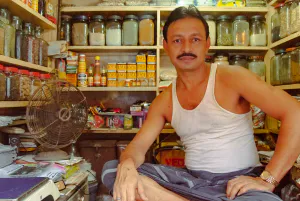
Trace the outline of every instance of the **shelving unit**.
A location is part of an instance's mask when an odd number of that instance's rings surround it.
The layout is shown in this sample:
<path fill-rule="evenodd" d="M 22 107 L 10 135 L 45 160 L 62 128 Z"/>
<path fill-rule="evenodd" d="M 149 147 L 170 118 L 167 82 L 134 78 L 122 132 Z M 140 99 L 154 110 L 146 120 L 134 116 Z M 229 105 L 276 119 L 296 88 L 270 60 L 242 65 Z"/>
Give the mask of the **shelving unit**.
<path fill-rule="evenodd" d="M 78 87 L 80 91 L 88 92 L 92 92 L 109 91 L 134 91 L 139 92 L 137 91 L 144 92 L 155 92 L 157 91 L 157 87 Z"/>
<path fill-rule="evenodd" d="M 290 35 L 291 36 L 288 36 L 276 42 L 271 44 L 270 47 L 271 48 L 292 47 L 296 42 L 300 42 L 300 31 L 299 31 L 295 33 Z"/>
<path fill-rule="evenodd" d="M 279 88 L 285 90 L 300 89 L 300 84 L 293 84 L 289 85 L 285 85 L 276 86 L 274 87 Z"/>
<path fill-rule="evenodd" d="M 27 106 L 29 102 L 27 101 L 0 101 L 0 108 L 14 108 L 21 107 L 25 107 Z"/>
<path fill-rule="evenodd" d="M 94 129 L 86 130 L 85 129 L 83 133 L 88 134 L 135 134 L 141 129 L 135 128 L 127 130 L 121 129 L 106 129 L 100 128 L 98 129 Z M 163 134 L 174 134 L 176 133 L 174 129 L 164 129 L 160 132 Z"/>
<path fill-rule="evenodd" d="M 155 46 L 70 46 L 69 45 L 68 50 L 79 52 L 97 52 L 111 50 L 116 51 L 120 51 L 124 52 L 125 51 L 142 50 L 155 50 L 159 47 Z"/>

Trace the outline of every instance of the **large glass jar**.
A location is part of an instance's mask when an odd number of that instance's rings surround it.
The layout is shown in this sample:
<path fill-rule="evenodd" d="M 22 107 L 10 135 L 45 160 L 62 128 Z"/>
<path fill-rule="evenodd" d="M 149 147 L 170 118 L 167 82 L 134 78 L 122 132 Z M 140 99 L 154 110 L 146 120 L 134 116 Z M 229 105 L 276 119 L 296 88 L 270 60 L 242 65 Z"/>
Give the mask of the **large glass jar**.
<path fill-rule="evenodd" d="M 294 5 L 292 5 L 295 0 L 286 0 L 285 3 L 285 4 L 287 8 L 287 24 L 288 22 L 287 27 L 287 35 L 290 35 L 292 33 L 292 29 L 294 29 L 291 27 L 295 25 L 291 24 L 292 22 L 292 18 L 293 16 L 295 20 L 296 16 L 292 15 L 294 16 L 291 15 L 293 14 L 292 11 L 292 6 Z"/>
<path fill-rule="evenodd" d="M 30 95 L 32 96 L 36 90 L 40 87 L 41 87 L 42 83 L 40 79 L 40 73 L 38 72 L 30 72 L 29 76 L 30 75 L 31 82 L 30 83 Z"/>
<path fill-rule="evenodd" d="M 280 75 L 281 79 L 281 83 L 284 84 L 289 84 L 294 83 L 292 71 L 292 62 L 291 58 L 292 52 L 295 48 L 289 48 L 287 49 L 286 50 L 286 54 L 282 56 L 282 60 L 281 73 Z"/>
<path fill-rule="evenodd" d="M 108 18 L 108 21 L 106 25 L 106 45 L 111 46 L 121 46 L 122 44 L 122 27 L 121 22 L 122 18 L 119 16 L 117 15 L 113 15 Z"/>
<path fill-rule="evenodd" d="M 15 29 L 16 30 L 15 35 L 15 58 L 21 60 L 22 58 L 22 53 L 21 48 L 23 40 L 23 36 L 22 23 L 21 19 L 17 16 L 13 16 L 12 21 L 12 25 Z"/>
<path fill-rule="evenodd" d="M 1 19 L 5 25 L 5 30 L 4 39 L 5 37 L 4 44 L 4 55 L 7 56 L 15 58 L 15 28 L 11 25 L 10 24 L 10 13 L 7 9 L 3 8 L 1 8 L 0 11 Z"/>
<path fill-rule="evenodd" d="M 5 67 L 4 70 L 7 77 L 6 80 L 6 96 L 5 100 L 10 101 L 18 101 L 20 98 L 20 79 L 18 73 L 18 69 L 13 67 Z"/>
<path fill-rule="evenodd" d="M 144 15 L 140 17 L 139 28 L 139 45 L 144 46 L 150 46 L 154 45 L 155 41 L 155 31 L 154 17 L 151 15 Z"/>
<path fill-rule="evenodd" d="M 6 76 L 4 72 L 4 68 L 3 65 L 0 64 L 0 101 L 4 101 L 6 96 Z"/>
<path fill-rule="evenodd" d="M 93 15 L 89 25 L 89 44 L 92 46 L 104 46 L 105 44 L 105 26 L 104 17 L 101 15 Z"/>
<path fill-rule="evenodd" d="M 291 59 L 292 61 L 292 69 L 294 77 L 293 80 L 294 78 L 295 83 L 300 83 L 300 43 L 297 43 L 296 46 L 295 50 L 291 53 L 292 57 Z"/>
<path fill-rule="evenodd" d="M 31 83 L 31 79 L 29 77 L 29 71 L 27 70 L 19 70 L 20 80 L 20 86 L 19 91 L 20 89 L 20 98 L 19 100 L 23 101 L 27 101 L 30 95 Z"/>
<path fill-rule="evenodd" d="M 215 18 L 211 15 L 207 15 L 203 16 L 203 17 L 206 21 L 209 27 L 209 31 L 210 41 L 211 46 L 215 46 L 216 44 L 216 25 Z"/>
<path fill-rule="evenodd" d="M 290 20 L 291 26 L 290 33 L 294 33 L 300 30 L 300 0 L 295 0 L 293 1 L 292 2 L 292 6 L 291 4 L 290 9 L 291 15 L 290 13 L 291 18 Z"/>
<path fill-rule="evenodd" d="M 128 46 L 137 46 L 138 44 L 138 17 L 134 15 L 129 15 L 125 16 L 123 24 L 123 34 L 122 32 L 123 40 L 123 45 Z"/>
<path fill-rule="evenodd" d="M 215 55 L 214 59 L 214 63 L 216 63 L 218 65 L 229 65 L 228 56 L 228 54 L 225 54 L 219 53 Z"/>
<path fill-rule="evenodd" d="M 35 35 L 36 33 L 36 38 L 38 42 L 38 60 L 38 65 L 44 66 L 47 67 L 48 65 L 48 43 L 44 40 L 43 40 L 41 36 L 42 32 L 42 31 L 41 27 L 37 26 L 36 28 Z"/>
<path fill-rule="evenodd" d="M 259 76 L 264 82 L 265 80 L 265 68 L 264 57 L 262 56 L 250 56 L 249 58 L 248 69 Z"/>
<path fill-rule="evenodd" d="M 248 46 L 249 44 L 249 23 L 246 16 L 237 16 L 234 21 L 233 24 L 233 42 L 234 46 Z"/>
<path fill-rule="evenodd" d="M 51 77 L 50 74 L 40 74 L 40 78 L 41 82 L 42 85 L 47 84 L 50 80 Z"/>
<path fill-rule="evenodd" d="M 289 6 L 285 3 L 286 4 L 281 4 L 279 8 L 280 22 L 280 38 L 284 38 L 284 37 L 288 36 L 288 32 L 290 28 L 289 29 L 290 23 L 290 19 Z"/>
<path fill-rule="evenodd" d="M 275 86 L 277 85 L 281 85 L 281 79 L 280 77 L 282 65 L 282 57 L 285 53 L 285 50 L 283 49 L 277 49 L 275 52 L 275 56 L 271 58 L 270 78 L 270 83 Z"/>
<path fill-rule="evenodd" d="M 267 44 L 267 35 L 266 31 L 265 18 L 262 16 L 258 15 L 251 17 L 251 28 L 250 41 L 250 45 L 253 46 L 266 46 Z"/>
<path fill-rule="evenodd" d="M 279 11 L 281 6 L 285 5 L 283 4 L 277 4 L 279 5 L 275 6 L 275 13 L 272 15 L 271 20 L 271 40 L 272 42 L 276 42 L 276 41 L 280 40 L 280 21 L 281 23 L 280 17 L 280 13 Z"/>
<path fill-rule="evenodd" d="M 87 46 L 88 44 L 88 17 L 84 15 L 76 15 L 78 16 L 74 16 L 72 20 L 73 20 L 72 31 L 72 44 L 75 46 Z"/>
<path fill-rule="evenodd" d="M 35 46 L 36 42 L 36 39 L 34 35 L 33 34 L 33 28 L 31 23 L 25 23 L 24 28 L 24 34 L 23 38 L 21 56 L 22 56 L 22 60 L 29 62 L 34 63 L 36 62 L 37 52 L 35 52 L 36 50 Z"/>
<path fill-rule="evenodd" d="M 234 55 L 232 57 L 231 56 L 230 65 L 243 66 L 241 67 L 248 68 L 248 62 L 246 58 L 246 56 L 242 55 Z"/>
<path fill-rule="evenodd" d="M 223 16 L 218 17 L 217 22 L 217 45 L 220 46 L 229 46 L 233 45 L 232 37 L 233 39 L 232 30 L 232 26 L 231 17 L 226 15 L 221 15 Z"/>
<path fill-rule="evenodd" d="M 64 40 L 68 42 L 66 43 L 69 45 L 71 45 L 71 23 L 72 17 L 68 15 L 62 15 L 61 18 L 60 36 L 60 40 Z"/>
<path fill-rule="evenodd" d="M 5 19 L 1 17 L 1 14 L 0 16 L 0 55 L 4 55 L 4 49 L 5 33 L 5 25 L 6 27 Z"/>

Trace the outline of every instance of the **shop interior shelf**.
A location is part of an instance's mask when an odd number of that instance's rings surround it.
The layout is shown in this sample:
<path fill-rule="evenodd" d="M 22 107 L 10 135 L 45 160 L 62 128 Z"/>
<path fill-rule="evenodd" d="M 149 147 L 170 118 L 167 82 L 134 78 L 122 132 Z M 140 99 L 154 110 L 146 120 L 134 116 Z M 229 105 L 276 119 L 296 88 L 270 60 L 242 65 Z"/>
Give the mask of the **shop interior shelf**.
<path fill-rule="evenodd" d="M 147 91 L 151 91 L 155 92 L 157 91 L 157 87 L 78 87 L 80 91 L 90 92 L 105 91 L 140 91 L 142 92 Z"/>
<path fill-rule="evenodd" d="M 267 129 L 254 129 L 254 134 L 268 134 L 269 132 L 269 130 Z"/>
<path fill-rule="evenodd" d="M 245 47 L 241 46 L 211 46 L 209 50 L 212 51 L 217 51 L 219 50 L 231 52 L 234 51 L 244 52 L 253 51 L 257 51 L 264 52 L 268 51 L 268 47 L 251 46 L 243 46 Z M 160 46 L 160 49 L 163 50 L 164 50 L 163 46 Z"/>
<path fill-rule="evenodd" d="M 271 44 L 270 47 L 271 48 L 287 48 L 292 47 L 298 42 L 300 42 L 300 31 L 299 31 L 295 33 L 278 41 Z"/>
<path fill-rule="evenodd" d="M 97 51 L 112 50 L 122 50 L 123 52 L 127 50 L 129 51 L 132 50 L 155 50 L 159 47 L 155 46 L 70 46 L 69 45 L 68 50 L 80 52 L 93 52 Z"/>
<path fill-rule="evenodd" d="M 9 9 L 12 14 L 12 15 L 16 15 L 20 17 L 24 21 L 33 23 L 33 24 L 41 26 L 44 29 L 56 29 L 57 27 L 56 25 L 43 16 L 38 13 L 28 6 L 21 1 L 19 0 L 0 0 L 0 7 L 4 7 Z"/>
<path fill-rule="evenodd" d="M 300 89 L 300 84 L 293 84 L 289 85 L 285 85 L 275 86 L 276 87 L 284 90 L 299 89 Z"/>
<path fill-rule="evenodd" d="M 285 1 L 283 0 L 271 0 L 268 4 L 271 6 L 275 6 L 277 3 L 281 3 Z"/>
<path fill-rule="evenodd" d="M 136 134 L 139 130 L 138 128 L 128 129 L 130 130 L 120 129 L 109 129 L 103 128 L 100 128 L 96 129 L 84 130 L 83 134 L 84 133 L 89 134 L 103 134 L 108 133 L 125 134 Z M 176 133 L 174 129 L 163 129 L 161 132 L 161 133 L 166 134 L 172 134 Z"/>
<path fill-rule="evenodd" d="M 29 102 L 27 101 L 0 101 L 0 108 L 8 108 L 23 107 L 27 107 L 27 106 Z"/>

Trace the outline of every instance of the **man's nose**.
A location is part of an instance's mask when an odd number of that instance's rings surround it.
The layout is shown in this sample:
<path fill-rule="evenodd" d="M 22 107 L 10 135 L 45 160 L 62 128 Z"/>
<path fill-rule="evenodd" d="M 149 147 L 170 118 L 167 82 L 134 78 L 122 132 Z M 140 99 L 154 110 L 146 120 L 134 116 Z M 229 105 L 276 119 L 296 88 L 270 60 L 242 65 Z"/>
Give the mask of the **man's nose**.
<path fill-rule="evenodd" d="M 191 52 L 192 43 L 191 45 L 190 41 L 185 41 L 183 45 L 183 52 L 184 52 L 188 53 Z"/>

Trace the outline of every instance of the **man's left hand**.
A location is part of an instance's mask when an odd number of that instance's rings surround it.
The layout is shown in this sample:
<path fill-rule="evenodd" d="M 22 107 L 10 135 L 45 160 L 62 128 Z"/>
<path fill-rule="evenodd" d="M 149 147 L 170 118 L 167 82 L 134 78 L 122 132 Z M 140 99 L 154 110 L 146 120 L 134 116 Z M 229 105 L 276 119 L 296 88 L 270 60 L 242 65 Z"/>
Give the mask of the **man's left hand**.
<path fill-rule="evenodd" d="M 236 178 L 231 180 L 227 183 L 227 188 L 226 193 L 228 198 L 230 199 L 234 199 L 235 197 L 240 195 L 250 190 L 255 190 L 268 191 L 272 192 L 274 190 L 275 186 L 267 182 L 263 181 L 260 177 L 240 176 Z"/>

